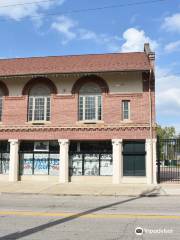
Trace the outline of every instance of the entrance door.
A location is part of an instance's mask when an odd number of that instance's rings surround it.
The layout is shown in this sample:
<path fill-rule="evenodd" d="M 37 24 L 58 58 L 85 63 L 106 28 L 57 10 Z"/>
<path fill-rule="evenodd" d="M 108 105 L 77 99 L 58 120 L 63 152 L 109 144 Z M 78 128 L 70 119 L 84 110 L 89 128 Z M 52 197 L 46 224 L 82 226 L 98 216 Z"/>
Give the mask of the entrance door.
<path fill-rule="evenodd" d="M 146 175 L 146 171 L 145 156 L 146 155 L 145 148 L 145 141 L 125 141 L 123 144 L 123 176 L 144 176 Z"/>

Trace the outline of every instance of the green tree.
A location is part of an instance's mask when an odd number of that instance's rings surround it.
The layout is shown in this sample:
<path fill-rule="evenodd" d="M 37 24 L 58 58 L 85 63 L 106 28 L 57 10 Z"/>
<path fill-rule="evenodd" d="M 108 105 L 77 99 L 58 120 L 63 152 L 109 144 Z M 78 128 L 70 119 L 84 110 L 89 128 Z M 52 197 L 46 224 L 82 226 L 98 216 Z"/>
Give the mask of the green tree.
<path fill-rule="evenodd" d="M 157 127 L 157 135 L 159 139 L 167 139 L 174 138 L 176 133 L 175 131 L 175 127 L 172 126 L 168 127 L 161 127 L 159 124 Z"/>
<path fill-rule="evenodd" d="M 158 142 L 158 155 L 161 160 L 166 159 L 166 160 L 175 158 L 174 157 L 174 146 L 171 141 L 161 141 L 164 139 L 171 139 L 175 138 L 175 133 L 176 135 L 175 128 L 173 126 L 167 127 L 161 127 L 159 124 L 157 127 L 157 136 L 159 141 Z M 166 151 L 164 153 L 164 149 L 165 147 Z"/>

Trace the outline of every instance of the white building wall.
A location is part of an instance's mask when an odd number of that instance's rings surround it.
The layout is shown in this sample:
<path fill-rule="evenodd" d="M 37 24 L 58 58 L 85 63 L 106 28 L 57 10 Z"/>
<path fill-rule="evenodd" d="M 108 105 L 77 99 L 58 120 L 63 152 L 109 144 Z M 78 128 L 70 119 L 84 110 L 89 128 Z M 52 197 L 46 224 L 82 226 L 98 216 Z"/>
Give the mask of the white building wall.
<path fill-rule="evenodd" d="M 142 74 L 139 72 L 123 72 L 121 73 L 108 73 L 99 75 L 107 82 L 110 90 L 110 93 L 138 93 L 143 91 L 142 82 Z M 52 80 L 56 86 L 58 91 L 58 94 L 63 95 L 71 94 L 71 91 L 74 84 L 78 79 L 77 77 L 69 76 L 70 77 L 59 76 L 57 77 L 50 77 L 50 80 Z M 24 77 L 17 77 L 14 79 L 8 78 L 4 80 L 3 80 L 7 86 L 9 90 L 9 95 L 12 96 L 20 96 L 22 95 L 22 91 L 25 85 L 32 78 L 28 77 L 26 78 Z"/>

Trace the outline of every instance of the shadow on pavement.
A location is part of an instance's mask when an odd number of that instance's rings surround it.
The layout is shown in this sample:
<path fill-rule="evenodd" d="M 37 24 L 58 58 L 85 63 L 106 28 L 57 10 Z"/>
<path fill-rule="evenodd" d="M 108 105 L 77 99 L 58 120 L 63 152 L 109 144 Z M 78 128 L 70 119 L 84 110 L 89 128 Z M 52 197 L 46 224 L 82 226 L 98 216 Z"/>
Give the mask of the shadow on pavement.
<path fill-rule="evenodd" d="M 129 202 L 140 199 L 141 198 L 146 197 L 152 194 L 153 194 L 154 190 L 156 190 L 156 188 L 155 188 L 150 191 L 142 194 L 137 197 L 133 197 L 129 199 L 112 203 L 88 210 L 81 213 L 78 213 L 71 216 L 56 220 L 52 222 L 40 225 L 39 226 L 28 229 L 21 232 L 16 232 L 0 237 L 0 240 L 11 239 L 19 239 L 33 234 L 44 230 L 55 226 L 61 224 L 68 222 L 86 215 L 94 213 L 101 210 L 106 209 L 111 207 Z M 155 196 L 154 194 L 153 196 Z"/>

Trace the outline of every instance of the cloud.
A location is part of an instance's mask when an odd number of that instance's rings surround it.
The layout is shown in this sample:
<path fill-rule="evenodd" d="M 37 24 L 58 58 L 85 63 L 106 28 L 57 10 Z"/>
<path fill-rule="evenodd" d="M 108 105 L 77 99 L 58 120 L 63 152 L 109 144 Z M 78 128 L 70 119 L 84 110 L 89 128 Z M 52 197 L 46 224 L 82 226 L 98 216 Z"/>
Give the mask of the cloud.
<path fill-rule="evenodd" d="M 123 38 L 125 41 L 125 42 L 121 47 L 121 51 L 124 52 L 138 51 L 142 51 L 144 46 L 144 43 L 150 43 L 152 50 L 155 50 L 157 48 L 158 44 L 155 40 L 153 40 L 147 36 L 146 36 L 144 31 L 143 30 L 139 30 L 135 28 L 128 28 L 123 34 Z"/>
<path fill-rule="evenodd" d="M 180 34 L 180 13 L 175 13 L 177 14 L 174 14 L 171 16 L 165 18 L 162 25 L 162 28 L 166 30 L 166 31 L 173 32 L 179 32 Z"/>
<path fill-rule="evenodd" d="M 157 67 L 156 80 L 156 95 L 157 111 L 159 115 L 169 117 L 171 113 L 172 117 L 172 121 L 174 116 L 176 116 L 180 117 L 180 97 L 179 99 L 180 93 L 180 75 L 171 73 L 171 71 L 167 69 L 162 69 Z"/>
<path fill-rule="evenodd" d="M 164 47 L 166 48 L 164 48 L 166 52 L 170 53 L 176 51 L 180 51 L 180 40 L 173 42 L 171 42 Z"/>
<path fill-rule="evenodd" d="M 175 126 L 177 132 L 180 132 L 180 126 L 179 122 L 180 116 L 180 97 L 179 99 L 180 93 L 180 75 L 178 74 L 172 73 L 170 69 L 165 69 L 157 67 L 156 74 L 156 104 L 157 120 L 158 118 L 160 124 L 166 126 Z"/>
<path fill-rule="evenodd" d="M 93 31 L 90 31 L 86 29 L 80 29 L 82 28 L 78 29 L 79 37 L 80 40 L 92 40 L 97 43 L 105 46 L 108 50 L 113 51 L 119 51 L 120 47 L 120 42 L 121 38 L 117 36 L 111 36 L 107 34 L 101 33 L 98 34 Z"/>
<path fill-rule="evenodd" d="M 39 1 L 37 0 L 36 2 L 32 3 L 34 1 L 30 0 L 1 0 L 0 3 L 0 16 L 3 17 L 17 21 L 27 17 L 32 17 L 36 16 L 41 18 L 42 16 L 42 11 L 47 10 L 51 7 L 56 5 L 60 5 L 64 3 L 65 0 L 58 0 L 45 2 Z M 6 7 L 4 7 L 8 5 L 13 5 L 15 6 Z M 18 4 L 20 5 L 15 5 Z"/>
<path fill-rule="evenodd" d="M 70 41 L 76 38 L 77 36 L 76 31 L 75 33 L 74 28 L 79 24 L 75 21 L 74 21 L 71 19 L 62 15 L 57 18 L 56 17 L 56 21 L 52 23 L 51 27 L 53 28 L 51 29 L 57 30 L 63 37 L 62 43 L 65 44 Z"/>
<path fill-rule="evenodd" d="M 55 21 L 52 23 L 51 28 L 55 30 L 60 34 L 62 38 L 61 40 L 61 44 L 66 44 L 71 41 L 73 40 L 82 41 L 92 41 L 98 44 L 102 45 L 107 49 L 111 51 L 118 51 L 120 48 L 120 37 L 116 36 L 112 36 L 107 34 L 101 33 L 97 33 L 91 30 L 83 28 L 81 28 L 79 22 L 74 20 L 71 18 L 62 15 L 62 16 L 57 17 Z"/>
<path fill-rule="evenodd" d="M 135 28 L 130 28 L 126 30 L 123 34 L 123 39 L 119 36 L 115 35 L 111 35 L 103 33 L 97 33 L 94 31 L 88 29 L 82 28 L 81 28 L 79 23 L 71 18 L 62 15 L 62 16 L 57 17 L 55 21 L 52 23 L 51 28 L 57 31 L 61 34 L 62 39 L 61 40 L 61 44 L 66 44 L 70 41 L 75 40 L 88 41 L 92 41 L 100 45 L 104 46 L 107 50 L 115 52 L 120 52 L 120 51 L 124 52 L 137 51 L 143 51 L 144 43 L 149 42 L 151 46 L 152 50 L 154 50 L 158 47 L 158 43 L 147 36 L 146 36 L 144 31 L 143 30 L 139 30 Z M 125 42 L 122 46 L 120 44 L 124 38 Z"/>

